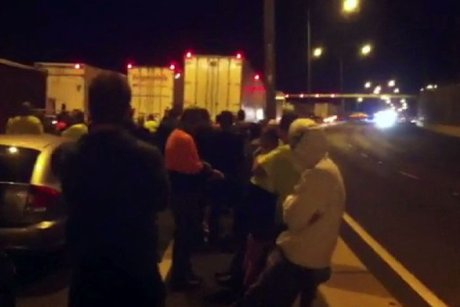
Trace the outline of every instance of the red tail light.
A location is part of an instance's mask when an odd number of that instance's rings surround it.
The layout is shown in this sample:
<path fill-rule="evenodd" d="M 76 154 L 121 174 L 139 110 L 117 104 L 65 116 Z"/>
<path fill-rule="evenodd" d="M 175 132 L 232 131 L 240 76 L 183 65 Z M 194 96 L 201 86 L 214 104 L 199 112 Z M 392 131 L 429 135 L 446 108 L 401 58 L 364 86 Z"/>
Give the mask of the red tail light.
<path fill-rule="evenodd" d="M 55 205 L 58 203 L 61 193 L 54 189 L 49 187 L 43 186 L 31 185 L 29 191 L 28 206 L 32 211 L 42 212 Z"/>

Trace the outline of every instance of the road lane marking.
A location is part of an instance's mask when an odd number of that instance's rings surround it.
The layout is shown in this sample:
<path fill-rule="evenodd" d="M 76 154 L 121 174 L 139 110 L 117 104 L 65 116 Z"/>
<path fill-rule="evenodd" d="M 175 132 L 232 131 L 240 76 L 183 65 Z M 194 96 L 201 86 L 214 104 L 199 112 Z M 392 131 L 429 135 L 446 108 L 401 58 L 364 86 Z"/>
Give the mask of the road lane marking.
<path fill-rule="evenodd" d="M 172 266 L 172 262 L 173 244 L 174 241 L 171 241 L 163 255 L 162 259 L 158 266 L 159 266 L 160 275 L 161 275 L 163 281 L 167 281 L 166 280 L 170 272 Z"/>
<path fill-rule="evenodd" d="M 364 158 L 368 158 L 369 156 L 369 155 L 365 153 L 361 153 L 361 156 Z"/>
<path fill-rule="evenodd" d="M 344 216 L 344 220 L 379 257 L 403 280 L 427 303 L 431 306 L 442 307 L 446 307 L 449 306 L 445 303 L 420 281 L 407 269 L 378 242 L 360 225 L 350 216 L 345 213 Z"/>
<path fill-rule="evenodd" d="M 399 174 L 412 179 L 416 180 L 420 180 L 420 177 L 417 176 L 403 171 L 399 171 Z"/>

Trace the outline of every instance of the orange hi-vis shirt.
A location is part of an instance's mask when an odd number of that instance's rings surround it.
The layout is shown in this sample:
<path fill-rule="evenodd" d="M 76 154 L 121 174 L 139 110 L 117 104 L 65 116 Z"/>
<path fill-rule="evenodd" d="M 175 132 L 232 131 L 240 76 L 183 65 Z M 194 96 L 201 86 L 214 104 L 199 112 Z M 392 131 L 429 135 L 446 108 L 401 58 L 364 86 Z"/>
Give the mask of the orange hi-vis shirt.
<path fill-rule="evenodd" d="M 200 160 L 195 142 L 191 135 L 180 129 L 175 129 L 168 138 L 165 149 L 165 162 L 167 170 L 185 174 L 196 174 L 202 171 L 203 167 L 203 162 Z"/>

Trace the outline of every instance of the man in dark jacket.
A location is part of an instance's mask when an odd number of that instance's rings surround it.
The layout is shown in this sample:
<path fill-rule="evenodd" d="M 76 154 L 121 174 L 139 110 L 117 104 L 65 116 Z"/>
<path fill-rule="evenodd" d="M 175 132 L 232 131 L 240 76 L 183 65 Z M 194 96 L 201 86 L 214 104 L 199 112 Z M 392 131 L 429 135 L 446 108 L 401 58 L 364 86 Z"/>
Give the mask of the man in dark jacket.
<path fill-rule="evenodd" d="M 169 188 L 166 171 L 160 154 L 156 148 L 136 138 L 125 126 L 130 117 L 130 90 L 125 81 L 118 76 L 101 75 L 92 82 L 89 91 L 89 106 L 92 124 L 89 134 L 81 139 L 73 150 L 67 153 L 60 172 L 64 197 L 69 206 L 69 213 L 67 238 L 73 260 L 73 273 L 68 306 L 164 306 L 165 291 L 157 266 L 157 238 L 156 213 L 166 207 L 168 202 Z"/>

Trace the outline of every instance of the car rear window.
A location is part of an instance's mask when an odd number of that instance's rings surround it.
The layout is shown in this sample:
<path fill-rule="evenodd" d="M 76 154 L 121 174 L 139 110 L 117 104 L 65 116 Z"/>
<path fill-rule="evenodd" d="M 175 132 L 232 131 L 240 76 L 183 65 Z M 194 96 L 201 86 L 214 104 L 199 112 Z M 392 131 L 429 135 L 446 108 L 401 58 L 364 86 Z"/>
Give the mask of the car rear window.
<path fill-rule="evenodd" d="M 0 182 L 6 182 L 29 183 L 31 178 L 35 163 L 40 152 L 36 150 L 26 148 L 10 146 L 0 145 Z"/>

